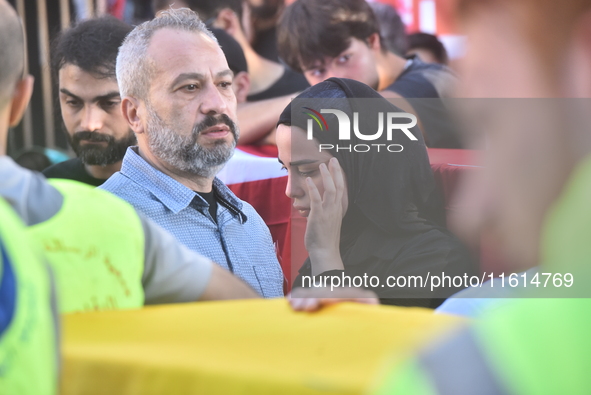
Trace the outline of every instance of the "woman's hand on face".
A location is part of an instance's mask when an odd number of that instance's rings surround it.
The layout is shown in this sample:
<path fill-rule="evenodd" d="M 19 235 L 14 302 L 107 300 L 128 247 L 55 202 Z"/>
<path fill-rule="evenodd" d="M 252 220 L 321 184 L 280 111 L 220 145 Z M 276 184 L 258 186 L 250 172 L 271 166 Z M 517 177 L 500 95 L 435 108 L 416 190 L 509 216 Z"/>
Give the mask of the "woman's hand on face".
<path fill-rule="evenodd" d="M 316 275 L 328 270 L 343 270 L 344 268 L 339 250 L 341 225 L 344 214 L 343 209 L 343 195 L 345 191 L 344 175 L 336 158 L 331 158 L 327 167 L 324 163 L 320 164 L 319 168 L 324 188 L 324 193 L 322 197 L 311 178 L 306 178 L 306 184 L 310 200 L 310 211 L 308 217 L 305 238 L 305 245 L 310 257 L 312 265 L 312 274 Z"/>

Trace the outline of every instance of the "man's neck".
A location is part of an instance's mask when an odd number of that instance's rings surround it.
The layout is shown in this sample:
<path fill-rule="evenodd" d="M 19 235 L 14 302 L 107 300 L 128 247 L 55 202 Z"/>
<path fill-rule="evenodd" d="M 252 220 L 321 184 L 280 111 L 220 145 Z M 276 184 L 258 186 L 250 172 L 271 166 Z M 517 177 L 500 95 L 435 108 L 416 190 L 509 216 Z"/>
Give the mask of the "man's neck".
<path fill-rule="evenodd" d="M 380 52 L 377 56 L 377 68 L 379 80 L 378 91 L 382 91 L 395 82 L 397 78 L 401 75 L 405 68 L 407 60 L 391 52 L 387 51 L 385 52 Z"/>
<path fill-rule="evenodd" d="M 84 165 L 86 172 L 93 177 L 97 179 L 105 180 L 107 179 L 116 172 L 120 171 L 121 167 L 122 161 L 119 161 L 113 164 L 103 166 L 97 165 Z"/>
<path fill-rule="evenodd" d="M 249 92 L 249 95 L 256 94 L 264 91 L 270 87 L 283 76 L 285 70 L 283 66 L 279 64 L 266 59 L 257 54 L 251 46 L 249 45 L 243 47 L 244 53 L 247 63 L 251 84 Z"/>
<path fill-rule="evenodd" d="M 173 168 L 166 163 L 160 160 L 149 152 L 138 148 L 139 155 L 154 168 L 169 176 L 188 188 L 197 192 L 212 192 L 213 178 L 215 177 L 209 178 L 203 177 L 193 174 L 180 171 L 177 169 Z"/>

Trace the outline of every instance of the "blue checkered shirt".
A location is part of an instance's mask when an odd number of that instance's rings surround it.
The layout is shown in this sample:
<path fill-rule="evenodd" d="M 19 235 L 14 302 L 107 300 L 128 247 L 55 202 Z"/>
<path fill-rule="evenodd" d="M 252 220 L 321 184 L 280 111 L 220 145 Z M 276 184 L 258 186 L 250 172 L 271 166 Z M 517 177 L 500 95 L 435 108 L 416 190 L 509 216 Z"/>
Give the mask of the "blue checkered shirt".
<path fill-rule="evenodd" d="M 237 198 L 223 182 L 215 178 L 212 184 L 218 199 L 217 224 L 209 214 L 209 205 L 200 195 L 169 176 L 154 168 L 136 153 L 137 147 L 129 147 L 124 157 L 121 170 L 108 179 L 100 188 L 109 191 L 125 200 L 172 234 L 187 247 L 209 258 L 242 279 L 261 295 L 265 297 L 283 297 L 283 274 L 277 259 L 269 229 L 259 215 L 251 205 Z"/>

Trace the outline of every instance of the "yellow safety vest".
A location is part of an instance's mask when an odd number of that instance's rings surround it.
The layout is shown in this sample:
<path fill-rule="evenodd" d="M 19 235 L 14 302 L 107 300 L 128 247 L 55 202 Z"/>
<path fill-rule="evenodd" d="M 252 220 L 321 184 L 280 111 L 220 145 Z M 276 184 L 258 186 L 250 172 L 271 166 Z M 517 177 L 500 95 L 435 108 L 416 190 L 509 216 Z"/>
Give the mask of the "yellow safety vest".
<path fill-rule="evenodd" d="M 140 219 L 131 205 L 111 194 L 74 181 L 53 179 L 49 182 L 63 194 L 63 205 L 59 212 L 50 219 L 42 223 L 29 227 L 30 232 L 39 242 L 55 274 L 58 291 L 60 312 L 65 313 L 82 311 L 136 308 L 143 306 L 144 294 L 141 280 L 144 267 L 144 233 Z"/>
<path fill-rule="evenodd" d="M 51 309 L 51 287 L 47 267 L 26 232 L 25 227 L 5 201 L 0 196 L 0 395 L 40 395 L 56 393 L 57 373 L 56 360 L 57 353 L 54 320 Z"/>

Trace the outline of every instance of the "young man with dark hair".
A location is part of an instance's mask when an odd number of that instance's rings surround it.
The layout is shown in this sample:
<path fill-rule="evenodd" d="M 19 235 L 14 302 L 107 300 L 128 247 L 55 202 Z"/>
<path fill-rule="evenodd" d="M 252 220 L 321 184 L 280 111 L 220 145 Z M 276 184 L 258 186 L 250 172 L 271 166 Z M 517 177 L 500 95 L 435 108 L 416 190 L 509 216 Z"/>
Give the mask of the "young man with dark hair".
<path fill-rule="evenodd" d="M 278 26 L 278 45 L 281 58 L 293 69 L 303 73 L 310 84 L 314 85 L 331 77 L 348 78 L 362 82 L 379 91 L 385 98 L 405 98 L 411 106 L 402 109 L 417 113 L 428 146 L 443 148 L 459 148 L 459 142 L 454 130 L 446 114 L 444 106 L 437 99 L 448 96 L 455 79 L 451 71 L 442 65 L 425 63 L 415 57 L 406 59 L 388 50 L 381 37 L 379 24 L 373 11 L 365 0 L 298 0 L 286 8 Z"/>
<path fill-rule="evenodd" d="M 103 17 L 82 22 L 76 26 L 61 33 L 54 44 L 52 59 L 52 66 L 55 80 L 58 84 L 61 113 L 67 139 L 78 157 L 49 167 L 43 172 L 46 177 L 71 179 L 95 186 L 99 186 L 121 167 L 121 162 L 127 147 L 136 144 L 136 139 L 122 115 L 120 108 L 120 96 L 115 74 L 115 65 L 118 48 L 131 30 L 130 26 L 112 17 Z"/>

